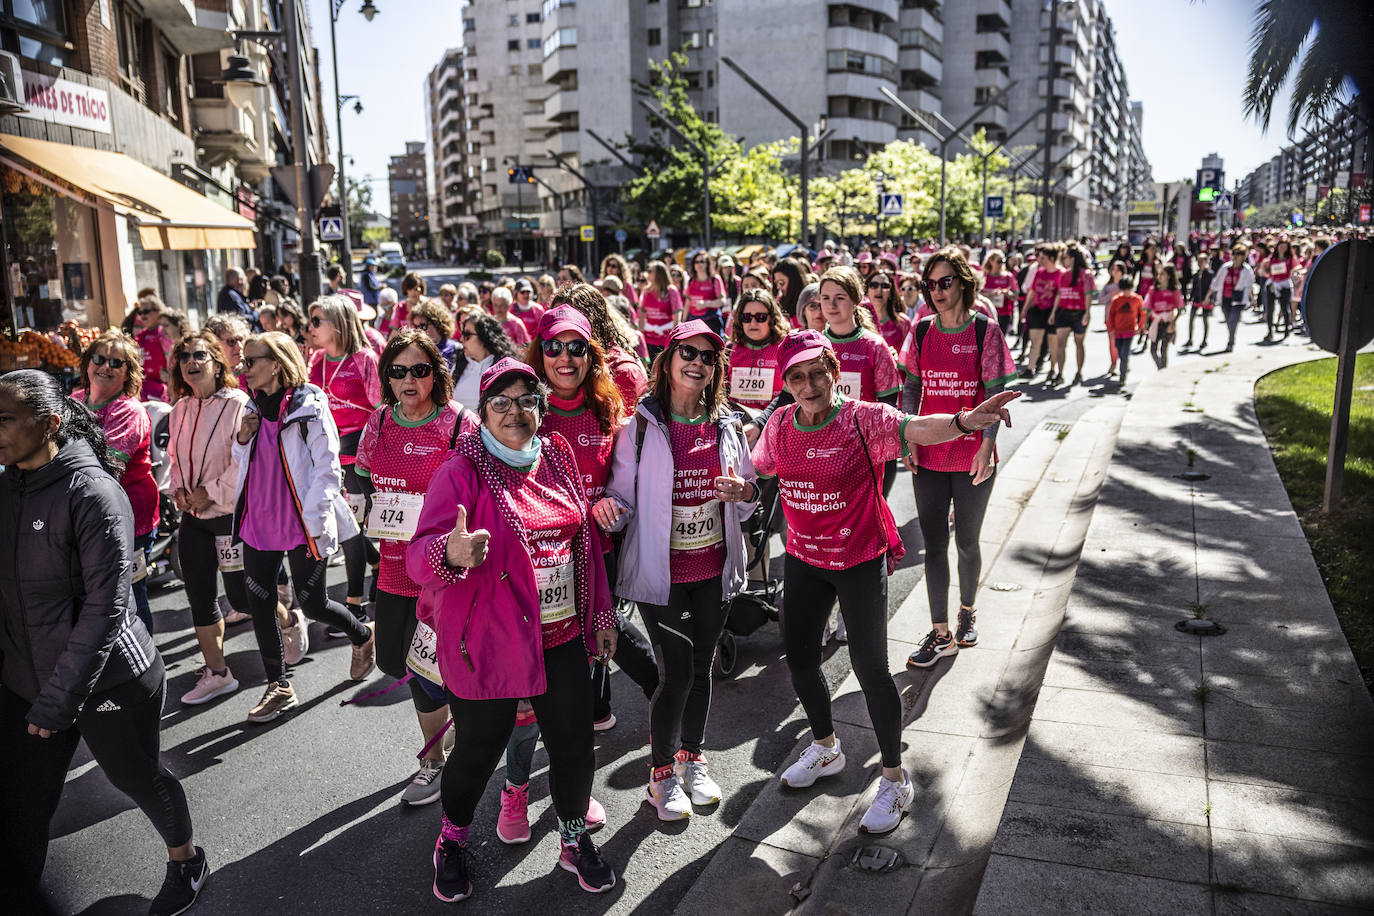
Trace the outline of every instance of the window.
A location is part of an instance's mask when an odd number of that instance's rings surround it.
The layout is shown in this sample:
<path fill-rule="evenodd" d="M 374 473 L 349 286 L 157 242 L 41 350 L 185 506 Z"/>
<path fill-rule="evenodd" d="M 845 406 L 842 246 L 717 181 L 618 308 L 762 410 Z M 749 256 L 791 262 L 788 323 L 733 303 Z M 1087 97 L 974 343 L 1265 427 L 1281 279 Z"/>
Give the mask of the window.
<path fill-rule="evenodd" d="M 708 70 L 706 73 L 707 79 L 707 83 L 706 81 L 707 88 L 713 88 L 715 80 L 714 77 L 714 70 Z"/>
<path fill-rule="evenodd" d="M 525 22 L 528 24 L 536 24 L 542 21 L 541 13 L 538 12 L 526 13 Z"/>
<path fill-rule="evenodd" d="M 876 55 L 850 50 L 832 50 L 827 52 L 827 69 L 831 72 L 846 72 L 867 74 L 891 79 L 895 77 L 897 69 L 894 63 Z"/>
<path fill-rule="evenodd" d="M 662 37 L 662 33 L 660 28 L 648 28 L 647 33 L 646 42 L 647 46 L 654 47 L 661 45 Z"/>
<path fill-rule="evenodd" d="M 508 17 L 508 27 L 514 27 L 520 25 L 520 18 L 518 14 L 510 14 Z"/>
<path fill-rule="evenodd" d="M 687 88 L 693 90 L 699 90 L 701 87 L 700 73 L 696 72 L 683 72 L 682 76 Z"/>
<path fill-rule="evenodd" d="M 475 19 L 463 19 L 463 31 L 465 32 L 474 31 L 476 26 Z"/>
<path fill-rule="evenodd" d="M 902 48 L 918 48 L 927 52 L 939 59 L 942 55 L 940 43 L 924 30 L 919 28 L 901 29 L 899 43 Z"/>
<path fill-rule="evenodd" d="M 539 50 L 542 44 L 540 38 L 530 38 L 526 40 L 526 47 L 530 50 Z"/>
<path fill-rule="evenodd" d="M 701 32 L 693 30 L 683 32 L 683 38 L 682 45 L 683 49 L 695 49 L 701 47 Z"/>
<path fill-rule="evenodd" d="M 714 47 L 714 31 L 709 29 L 706 32 L 706 43 L 707 47 Z"/>
<path fill-rule="evenodd" d="M 146 103 L 146 88 L 143 65 L 143 19 L 125 4 L 119 4 L 116 10 L 116 23 L 117 59 L 120 81 L 124 89 L 140 103 Z"/>
<path fill-rule="evenodd" d="M 512 39 L 507 42 L 508 51 L 520 51 L 520 41 L 517 39 Z"/>
<path fill-rule="evenodd" d="M 174 124 L 180 125 L 182 118 L 181 98 L 182 90 L 182 58 L 171 49 L 164 47 L 162 55 L 163 71 L 163 85 L 164 91 L 162 107 L 162 113 Z"/>
<path fill-rule="evenodd" d="M 575 47 L 577 43 L 577 27 L 568 27 L 556 30 L 545 39 L 543 45 L 543 53 L 546 58 L 562 47 Z"/>
<path fill-rule="evenodd" d="M 542 11 L 542 20 L 548 20 L 561 6 L 570 6 L 575 4 L 575 0 L 544 0 Z M 537 18 L 529 18 L 528 22 L 537 22 L 541 20 Z M 529 14 L 530 17 L 536 16 L 538 14 Z"/>

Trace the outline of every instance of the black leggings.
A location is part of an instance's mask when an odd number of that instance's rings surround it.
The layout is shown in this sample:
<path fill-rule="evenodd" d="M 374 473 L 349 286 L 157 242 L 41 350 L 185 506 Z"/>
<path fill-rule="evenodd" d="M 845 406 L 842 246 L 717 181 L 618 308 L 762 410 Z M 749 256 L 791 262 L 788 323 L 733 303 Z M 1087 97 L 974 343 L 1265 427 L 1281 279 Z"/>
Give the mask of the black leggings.
<path fill-rule="evenodd" d="M 948 558 L 950 506 L 953 502 L 961 604 L 972 607 L 981 571 L 980 532 L 996 474 L 975 487 L 968 472 L 940 471 L 921 468 L 913 479 L 917 510 L 925 547 L 924 569 L 932 623 L 947 623 L 950 576 Z"/>
<path fill-rule="evenodd" d="M 82 737 L 111 784 L 133 800 L 151 821 L 167 847 L 179 847 L 192 840 L 192 824 L 186 796 L 179 781 L 160 762 L 159 729 L 167 678 L 160 658 L 155 656 L 151 668 L 142 677 L 89 696 L 73 726 L 44 738 L 28 734 L 26 717 L 31 704 L 0 685 L 0 773 L 6 774 L 0 781 L 0 876 L 13 912 L 45 911 L 28 905 L 35 903 L 49 843 L 49 826 L 60 800 L 73 754 Z"/>
<path fill-rule="evenodd" d="M 650 701 L 651 765 L 656 768 L 672 764 L 678 748 L 701 754 L 710 705 L 712 666 L 717 644 L 725 625 L 726 611 L 722 601 L 722 582 L 720 576 L 696 582 L 671 584 L 667 607 L 639 603 L 650 640 L 654 648 L 659 672 L 659 684 Z"/>
<path fill-rule="evenodd" d="M 651 699 L 657 688 L 659 677 L 657 665 L 649 639 L 621 611 L 616 611 L 618 638 L 614 661 L 644 693 L 645 697 Z M 609 665 L 596 663 L 592 673 L 594 684 L 594 721 L 601 721 L 612 713 Z M 607 580 L 613 587 L 618 578 L 618 552 L 613 550 L 603 555 L 607 573 Z"/>
<path fill-rule="evenodd" d="M 347 597 L 359 598 L 364 596 L 367 565 L 379 563 L 380 557 L 377 547 L 361 532 L 341 543 L 347 580 Z M 343 481 L 345 493 L 356 495 L 363 495 L 365 499 L 363 515 L 364 520 L 371 509 L 371 496 L 367 493 L 362 479 L 350 464 L 343 467 Z M 341 437 L 341 454 L 351 456 L 355 454 L 361 433 Z M 360 609 L 349 611 L 361 618 L 365 613 Z"/>
<path fill-rule="evenodd" d="M 233 515 L 225 515 L 203 520 L 188 512 L 182 515 L 178 536 L 178 548 L 185 581 L 185 589 L 194 625 L 198 627 L 213 626 L 221 617 L 217 601 L 217 574 L 222 577 L 231 608 L 242 610 L 248 607 L 244 571 L 218 573 L 218 551 L 215 538 L 231 535 L 233 526 Z"/>
<path fill-rule="evenodd" d="M 1224 315 L 1228 331 L 1228 348 L 1234 348 L 1237 327 L 1245 310 L 1245 303 L 1235 303 L 1224 305 Z"/>
<path fill-rule="evenodd" d="M 566 823 L 585 818 L 591 793 L 595 761 L 591 687 L 586 649 L 580 636 L 544 652 L 546 692 L 530 700 L 538 720 L 549 761 L 550 794 L 557 816 Z M 468 826 L 491 776 L 504 754 L 515 724 L 518 698 L 479 700 L 462 699 L 449 695 L 457 752 L 450 759 L 441 776 L 441 801 L 445 817 L 456 826 Z M 488 663 L 499 663 L 498 657 Z"/>
<path fill-rule="evenodd" d="M 1290 333 L 1292 322 L 1290 315 L 1290 305 L 1293 291 L 1291 286 L 1271 288 L 1265 307 L 1265 316 L 1268 336 L 1272 336 L 1276 330 L 1281 330 L 1285 337 Z"/>
<path fill-rule="evenodd" d="M 399 679 L 407 673 L 406 660 L 417 626 L 416 609 L 418 598 L 402 596 L 379 590 L 374 610 L 377 666 L 386 674 Z M 416 710 L 425 713 L 437 711 L 446 705 L 443 699 L 431 699 L 420 683 L 421 677 L 415 674 L 408 683 Z"/>
<path fill-rule="evenodd" d="M 847 630 L 850 659 L 861 687 L 885 767 L 900 767 L 901 700 L 887 663 L 887 579 L 885 554 L 845 570 L 823 570 L 787 553 L 784 563 L 784 591 L 786 601 L 781 620 L 784 646 L 792 682 L 808 718 L 814 740 L 834 734 L 829 685 L 821 668 L 824 633 L 836 597 Z"/>
<path fill-rule="evenodd" d="M 342 604 L 328 597 L 326 582 L 327 560 L 312 558 L 304 544 L 285 552 L 277 550 L 260 551 L 244 543 L 244 560 L 249 609 L 268 681 L 284 681 L 288 676 L 279 621 L 276 612 L 278 575 L 284 555 L 289 566 L 297 604 L 309 618 L 335 627 L 344 632 L 355 646 L 363 645 L 370 637 L 369 629 Z"/>

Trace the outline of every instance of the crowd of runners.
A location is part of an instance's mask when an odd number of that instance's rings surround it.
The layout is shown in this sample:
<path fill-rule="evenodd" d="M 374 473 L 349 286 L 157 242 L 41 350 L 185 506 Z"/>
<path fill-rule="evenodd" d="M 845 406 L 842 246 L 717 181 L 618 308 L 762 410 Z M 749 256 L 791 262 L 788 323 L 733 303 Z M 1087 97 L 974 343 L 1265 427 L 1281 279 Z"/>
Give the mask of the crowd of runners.
<path fill-rule="evenodd" d="M 270 723 L 300 705 L 290 672 L 310 651 L 309 620 L 352 646 L 345 678 L 362 682 L 378 669 L 409 691 L 422 763 L 399 799 L 408 806 L 439 802 L 432 893 L 448 902 L 482 891 L 467 846 L 490 828 L 504 844 L 529 842 L 529 777 L 537 741 L 545 743 L 562 866 L 590 893 L 614 887 L 617 870 L 590 836 L 607 814 L 592 794 L 596 732 L 615 726 L 608 666 L 620 667 L 649 701 L 645 805 L 667 822 L 728 796 L 709 769 L 712 664 L 728 615 L 757 561 L 759 520 L 784 537 L 782 637 L 793 684 L 813 741 L 778 777 L 788 789 L 804 790 L 847 765 L 820 662 L 834 610 L 877 737 L 882 775 L 859 829 L 877 835 L 893 830 L 916 797 L 901 760 L 901 702 L 887 662 L 887 577 L 907 550 L 887 503 L 900 464 L 912 471 L 932 628 L 907 663 L 920 669 L 978 643 L 979 534 L 999 461 L 995 436 L 1022 384 L 1081 385 L 1088 326 L 1105 325 L 1115 383 L 1124 391 L 1133 353 L 1166 367 L 1171 347 L 1206 352 L 1217 311 L 1230 349 L 1245 311 L 1259 309 L 1271 338 L 1304 333 L 1300 288 L 1328 239 L 1249 233 L 1173 240 L 962 246 L 879 244 L 761 252 L 747 262 L 705 250 L 635 265 L 611 254 L 590 282 L 573 264 L 550 274 L 431 288 L 420 274 L 405 275 L 400 288 L 345 289 L 335 267 L 327 295 L 300 307 L 281 278 L 260 279 L 246 315 L 222 311 L 197 331 L 148 291 L 125 321 L 85 347 L 74 392 L 38 369 L 0 375 L 0 767 L 9 775 L 0 791 L 7 890 L 37 908 L 51 820 L 80 737 L 110 780 L 151 819 L 170 853 L 166 879 L 150 912 L 172 914 L 191 907 L 210 869 L 192 834 L 192 804 L 159 755 L 159 725 L 168 683 L 147 598 L 149 545 L 170 529 L 203 666 L 180 704 L 229 703 L 242 688 L 247 722 Z M 264 676 L 231 671 L 224 650 L 226 627 L 251 622 Z M 504 763 L 497 823 L 474 824 L 474 810 Z M 326 590 L 328 559 L 340 552 L 347 578 L 343 602 Z M 959 608 L 950 620 L 950 529 L 955 543 Z"/>

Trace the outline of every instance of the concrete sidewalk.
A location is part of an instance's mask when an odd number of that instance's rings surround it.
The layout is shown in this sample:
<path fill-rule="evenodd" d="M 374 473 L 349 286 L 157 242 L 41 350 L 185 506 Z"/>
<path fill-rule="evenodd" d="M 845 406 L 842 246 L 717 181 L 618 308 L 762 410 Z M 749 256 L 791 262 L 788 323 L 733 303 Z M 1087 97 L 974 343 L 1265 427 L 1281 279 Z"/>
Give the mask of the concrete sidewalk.
<path fill-rule="evenodd" d="M 1324 913 L 1374 907 L 1374 711 L 1253 412 L 1254 381 L 1274 368 L 1325 354 L 1292 345 L 1252 347 L 1258 331 L 1246 325 L 1239 352 L 1205 359 L 1175 357 L 1170 369 L 1144 381 L 1128 410 L 1091 525 L 1065 618 L 1047 670 L 974 909 L 982 913 Z M 1197 613 L 1225 625 L 1226 634 L 1202 639 L 1174 627 Z M 1193 483 L 1178 476 L 1191 470 L 1209 476 Z"/>

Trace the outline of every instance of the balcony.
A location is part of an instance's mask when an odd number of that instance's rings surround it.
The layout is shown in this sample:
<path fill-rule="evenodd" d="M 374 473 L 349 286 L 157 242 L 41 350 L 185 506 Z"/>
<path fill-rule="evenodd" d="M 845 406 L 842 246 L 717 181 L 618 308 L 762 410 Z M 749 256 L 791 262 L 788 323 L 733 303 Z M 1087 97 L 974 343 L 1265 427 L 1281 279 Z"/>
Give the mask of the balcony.
<path fill-rule="evenodd" d="M 906 10 L 902 17 L 900 30 L 904 32 L 914 28 L 919 29 L 930 35 L 937 42 L 943 42 L 943 24 L 941 19 L 934 13 L 926 9 L 918 8 Z"/>
<path fill-rule="evenodd" d="M 828 125 L 833 131 L 832 137 L 836 140 L 848 140 L 857 139 L 863 143 L 875 145 L 884 145 L 896 139 L 896 125 L 885 121 L 851 117 L 832 117 L 828 118 Z"/>
<path fill-rule="evenodd" d="M 194 0 L 148 0 L 142 4 L 144 15 L 150 20 L 154 21 L 170 42 L 179 50 L 187 54 L 199 54 L 233 47 L 233 37 L 227 31 L 228 21 L 224 11 L 198 10 Z"/>
<path fill-rule="evenodd" d="M 1006 69 L 995 67 L 988 67 L 974 70 L 974 87 L 989 87 L 995 89 L 1004 89 L 1008 87 L 1011 81 Z"/>
<path fill-rule="evenodd" d="M 868 10 L 888 20 L 893 21 L 897 20 L 900 14 L 900 0 L 838 0 L 833 0 L 828 5 L 832 7 L 851 7 Z"/>
<path fill-rule="evenodd" d="M 974 34 L 973 48 L 975 52 L 1000 55 L 1004 61 L 1010 59 L 1011 51 L 1011 42 L 1008 34 L 1001 31 L 992 31 L 988 32 L 979 32 Z"/>
<path fill-rule="evenodd" d="M 546 57 L 543 62 L 542 77 L 545 82 L 555 82 L 578 69 L 578 49 L 576 45 L 562 46 Z"/>
<path fill-rule="evenodd" d="M 1009 29 L 1012 17 L 1011 0 L 975 0 L 975 17 L 985 21 L 1000 20 L 1003 28 Z"/>
<path fill-rule="evenodd" d="M 915 48 L 905 48 L 900 52 L 898 60 L 899 70 L 899 82 L 904 86 L 911 82 L 910 76 L 914 74 L 918 76 L 917 83 L 922 81 L 937 86 L 943 79 L 943 63 L 940 58 L 926 50 Z M 908 88 L 920 88 L 919 85 L 913 85 Z"/>
<path fill-rule="evenodd" d="M 1051 121 L 1052 129 L 1061 135 L 1071 137 L 1077 145 L 1086 145 L 1088 134 L 1087 126 L 1082 120 L 1076 117 L 1072 117 L 1066 112 L 1060 111 L 1053 113 Z"/>
<path fill-rule="evenodd" d="M 842 50 L 869 54 L 894 62 L 898 59 L 899 48 L 897 39 L 884 33 L 869 31 L 846 25 L 828 27 L 826 33 L 826 51 Z"/>
<path fill-rule="evenodd" d="M 250 109 L 241 108 L 226 98 L 194 98 L 190 100 L 192 121 L 197 146 L 204 150 L 204 162 L 211 167 L 217 167 L 236 160 L 238 175 L 244 180 L 260 180 L 270 172 L 269 152 L 258 133 L 259 116 Z M 264 94 L 260 91 L 254 94 L 260 98 Z"/>

